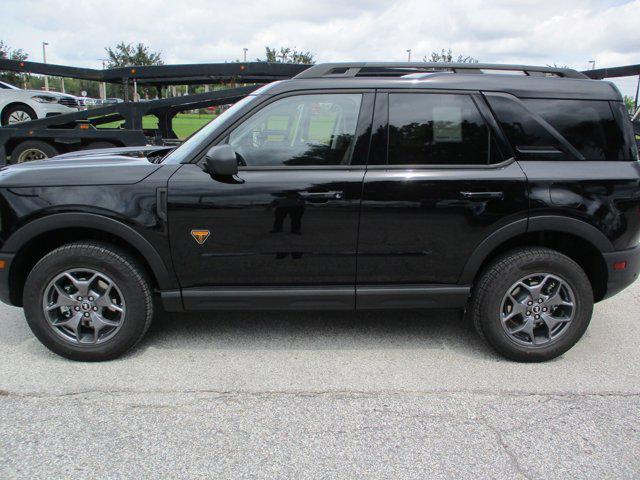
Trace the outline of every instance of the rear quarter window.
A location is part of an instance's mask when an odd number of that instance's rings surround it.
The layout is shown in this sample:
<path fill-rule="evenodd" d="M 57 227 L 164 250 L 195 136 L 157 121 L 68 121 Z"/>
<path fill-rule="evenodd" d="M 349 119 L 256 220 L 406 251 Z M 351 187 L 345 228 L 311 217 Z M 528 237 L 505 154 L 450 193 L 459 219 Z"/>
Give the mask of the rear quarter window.
<path fill-rule="evenodd" d="M 523 101 L 528 109 L 538 114 L 554 128 L 588 160 L 603 161 L 615 161 L 628 160 L 625 156 L 625 145 L 623 133 L 615 119 L 609 101 L 586 100 L 530 99 Z"/>
<path fill-rule="evenodd" d="M 552 148 L 562 152 L 554 159 L 577 160 L 576 150 L 587 161 L 618 161 L 635 159 L 631 153 L 622 125 L 608 101 L 592 100 L 540 99 L 524 99 L 520 102 L 504 96 L 488 95 L 487 99 L 502 129 L 515 150 L 535 148 L 543 149 Z M 538 158 L 548 160 L 548 157 L 541 156 Z"/>

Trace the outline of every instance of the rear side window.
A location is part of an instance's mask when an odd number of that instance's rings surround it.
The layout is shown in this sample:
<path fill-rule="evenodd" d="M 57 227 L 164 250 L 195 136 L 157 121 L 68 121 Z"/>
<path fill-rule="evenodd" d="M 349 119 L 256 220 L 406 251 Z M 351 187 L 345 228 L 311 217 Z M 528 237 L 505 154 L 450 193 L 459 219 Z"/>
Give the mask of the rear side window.
<path fill-rule="evenodd" d="M 563 150 L 562 143 L 558 140 L 519 103 L 506 97 L 489 95 L 487 99 L 492 109 L 496 115 L 499 123 L 509 141 L 516 150 L 522 148 L 554 148 L 559 150 Z"/>
<path fill-rule="evenodd" d="M 388 163 L 394 165 L 485 165 L 500 161 L 488 128 L 472 99 L 466 95 L 403 93 L 389 95 L 389 140 Z"/>
<path fill-rule="evenodd" d="M 570 160 L 577 158 L 565 144 L 570 145 L 582 155 L 586 160 L 601 161 L 629 160 L 628 150 L 625 146 L 624 135 L 615 119 L 611 106 L 608 101 L 541 99 L 524 99 L 521 104 L 515 100 L 500 96 L 488 95 L 488 101 L 509 141 L 516 150 L 536 148 L 554 148 L 562 153 L 554 158 Z M 532 112 L 538 115 L 552 127 L 561 137 L 560 139 L 553 135 L 549 129 L 535 118 Z"/>
<path fill-rule="evenodd" d="M 613 161 L 624 161 L 624 140 L 622 132 L 615 120 L 609 102 L 605 101 L 588 100 L 530 99 L 523 101 L 528 108 L 539 115 L 553 127 L 588 160 Z"/>

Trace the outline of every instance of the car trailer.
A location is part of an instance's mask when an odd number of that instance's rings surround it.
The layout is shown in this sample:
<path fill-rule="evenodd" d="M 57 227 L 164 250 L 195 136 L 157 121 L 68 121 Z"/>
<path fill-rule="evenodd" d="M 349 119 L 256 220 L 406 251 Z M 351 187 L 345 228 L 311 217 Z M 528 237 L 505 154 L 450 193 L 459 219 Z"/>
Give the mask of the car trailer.
<path fill-rule="evenodd" d="M 266 83 L 291 78 L 306 69 L 309 65 L 272 63 L 262 62 L 156 66 L 139 66 L 101 70 L 13 60 L 0 59 L 0 69 L 22 73 L 26 72 L 124 85 L 125 102 L 44 118 L 0 128 L 0 165 L 5 164 L 15 151 L 28 154 L 32 150 L 38 153 L 40 159 L 75 150 L 121 146 L 176 145 L 180 143 L 172 124 L 174 116 L 184 111 L 234 103 Z M 138 102 L 129 101 L 128 92 L 130 85 L 156 86 L 160 92 L 163 87 L 174 85 L 191 85 L 225 83 L 232 87 L 203 93 Z M 158 123 L 157 129 L 143 129 L 142 118 L 149 115 L 156 116 Z M 121 128 L 106 128 L 100 126 L 122 120 Z M 238 84 L 250 84 L 249 86 L 233 87 Z"/>
<path fill-rule="evenodd" d="M 28 145 L 40 145 L 45 148 L 45 157 L 75 150 L 116 146 L 176 145 L 181 142 L 173 130 L 172 123 L 174 116 L 183 111 L 233 103 L 254 91 L 262 84 L 293 77 L 308 69 L 311 65 L 258 62 L 245 62 L 148 66 L 135 66 L 101 70 L 14 60 L 0 59 L 0 70 L 57 76 L 124 85 L 125 102 L 77 112 L 40 119 L 0 128 L 0 165 L 5 164 L 17 147 L 24 152 Z M 213 83 L 248 84 L 252 86 L 235 87 L 198 94 L 140 102 L 129 102 L 129 85 L 156 86 L 160 92 L 163 87 L 174 85 L 192 85 Z M 585 76 L 594 79 L 639 75 L 639 90 L 640 86 L 640 64 L 619 67 L 582 71 Z M 156 116 L 159 125 L 154 129 L 143 129 L 142 118 L 148 115 Z M 113 121 L 124 121 L 120 128 L 98 128 Z M 473 72 L 479 64 L 459 65 L 461 71 Z M 410 66 L 417 69 L 427 67 L 438 70 L 435 64 L 416 63 Z M 640 135 L 640 123 L 634 121 L 635 132 Z M 639 100 L 636 92 L 636 106 Z"/>

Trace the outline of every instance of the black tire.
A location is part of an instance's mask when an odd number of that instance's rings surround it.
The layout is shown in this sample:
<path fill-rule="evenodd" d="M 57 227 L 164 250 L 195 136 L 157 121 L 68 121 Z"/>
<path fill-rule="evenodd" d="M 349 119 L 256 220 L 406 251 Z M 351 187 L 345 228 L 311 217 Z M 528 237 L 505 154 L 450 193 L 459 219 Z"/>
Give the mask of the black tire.
<path fill-rule="evenodd" d="M 30 140 L 19 143 L 11 153 L 11 164 L 23 163 L 28 161 L 39 160 L 55 157 L 59 154 L 58 150 L 49 143 L 37 140 Z"/>
<path fill-rule="evenodd" d="M 593 309 L 593 292 L 588 278 L 580 266 L 568 257 L 551 249 L 536 247 L 527 247 L 508 252 L 496 259 L 484 269 L 474 288 L 470 309 L 470 316 L 479 335 L 500 354 L 512 360 L 524 362 L 539 362 L 549 360 L 561 355 L 570 349 L 584 334 L 590 322 Z M 513 335 L 509 335 L 503 326 L 501 318 L 501 310 L 505 296 L 512 286 L 525 276 L 546 272 L 558 277 L 571 288 L 574 298 L 575 309 L 571 322 L 567 324 L 561 335 L 545 344 L 539 345 L 521 345 Z M 540 328 L 547 328 L 542 323 Z"/>
<path fill-rule="evenodd" d="M 153 315 L 153 303 L 150 283 L 142 267 L 124 251 L 112 245 L 98 242 L 79 242 L 65 245 L 54 250 L 42 258 L 34 267 L 28 276 L 24 289 L 23 300 L 24 309 L 28 325 L 39 340 L 50 350 L 68 359 L 82 361 L 98 361 L 109 360 L 122 355 L 136 345 L 142 338 L 150 326 Z M 126 306 L 126 313 L 119 328 L 113 337 L 102 343 L 92 344 L 73 343 L 57 333 L 46 318 L 43 309 L 43 301 L 48 285 L 57 275 L 71 268 L 84 269 L 91 269 L 106 275 L 115 283 L 121 292 Z"/>
<path fill-rule="evenodd" d="M 18 104 L 10 107 L 4 110 L 2 114 L 1 125 L 5 126 L 9 124 L 9 119 L 12 114 L 16 112 L 23 112 L 32 120 L 37 120 L 37 115 L 35 111 L 27 105 L 22 104 Z"/>

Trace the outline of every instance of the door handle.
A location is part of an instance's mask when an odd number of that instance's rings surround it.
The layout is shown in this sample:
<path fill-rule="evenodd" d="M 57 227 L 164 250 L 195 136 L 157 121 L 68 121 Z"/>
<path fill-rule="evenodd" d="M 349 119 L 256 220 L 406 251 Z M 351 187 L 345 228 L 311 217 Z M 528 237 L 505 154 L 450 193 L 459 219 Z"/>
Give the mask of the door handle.
<path fill-rule="evenodd" d="M 310 201 L 320 201 L 339 200 L 344 198 L 344 191 L 337 191 L 315 192 L 308 192 L 304 191 L 299 193 L 300 197 Z"/>
<path fill-rule="evenodd" d="M 503 199 L 504 195 L 502 191 L 486 192 L 477 192 L 463 191 L 459 194 L 464 198 L 474 200 L 479 199 L 477 200 L 492 199 Z"/>

